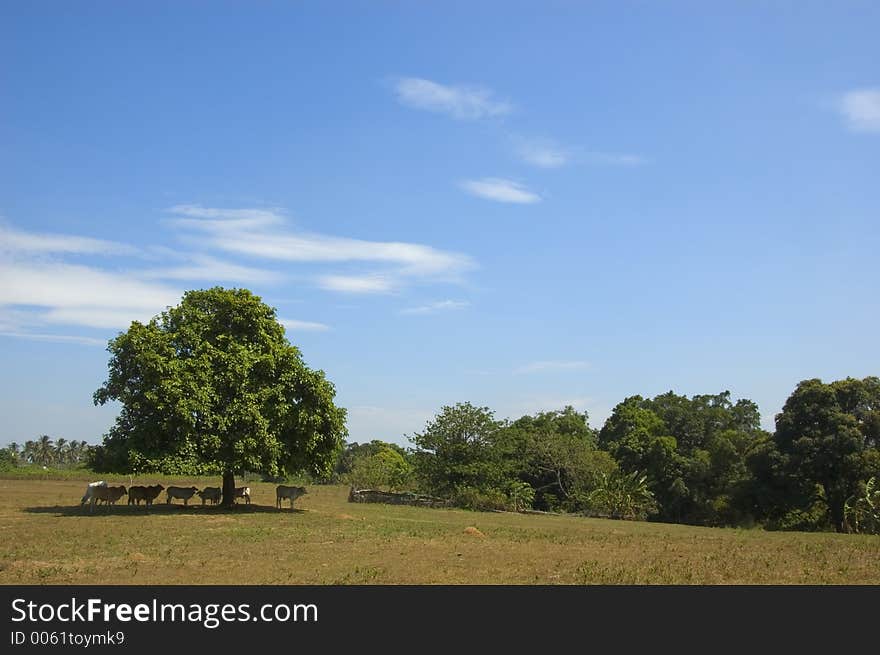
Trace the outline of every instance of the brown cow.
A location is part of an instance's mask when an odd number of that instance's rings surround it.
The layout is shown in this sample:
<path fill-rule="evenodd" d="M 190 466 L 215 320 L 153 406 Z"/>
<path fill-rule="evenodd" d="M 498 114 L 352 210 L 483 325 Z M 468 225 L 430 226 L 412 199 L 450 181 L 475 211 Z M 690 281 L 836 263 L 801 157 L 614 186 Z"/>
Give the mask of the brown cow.
<path fill-rule="evenodd" d="M 103 501 L 107 503 L 108 511 L 110 506 L 120 499 L 121 496 L 127 494 L 127 489 L 123 486 L 95 486 L 93 489 L 90 501 L 90 514 L 93 510 L 94 506 L 97 502 Z"/>

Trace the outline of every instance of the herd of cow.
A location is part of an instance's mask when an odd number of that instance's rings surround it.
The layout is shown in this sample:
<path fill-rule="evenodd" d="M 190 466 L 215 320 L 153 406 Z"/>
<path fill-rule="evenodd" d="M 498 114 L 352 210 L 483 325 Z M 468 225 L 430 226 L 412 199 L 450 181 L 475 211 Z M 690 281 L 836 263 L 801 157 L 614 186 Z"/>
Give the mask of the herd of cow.
<path fill-rule="evenodd" d="M 123 485 L 111 486 L 105 481 L 89 483 L 81 500 L 81 508 L 88 502 L 92 513 L 95 504 L 105 503 L 108 509 L 124 495 L 128 495 L 128 505 L 139 504 L 144 501 L 146 507 L 150 507 L 163 490 L 166 492 L 166 504 L 171 504 L 173 499 L 181 499 L 186 506 L 194 494 L 200 497 L 204 506 L 208 502 L 216 505 L 221 499 L 222 491 L 220 487 L 206 487 L 200 491 L 196 486 L 184 487 L 171 486 L 167 488 L 160 484 L 145 486 L 132 486 L 127 489 Z M 292 510 L 295 499 L 307 493 L 305 487 L 278 485 L 276 489 L 276 507 L 280 510 L 282 500 L 289 499 Z M 233 500 L 243 499 L 250 505 L 250 487 L 235 487 Z"/>

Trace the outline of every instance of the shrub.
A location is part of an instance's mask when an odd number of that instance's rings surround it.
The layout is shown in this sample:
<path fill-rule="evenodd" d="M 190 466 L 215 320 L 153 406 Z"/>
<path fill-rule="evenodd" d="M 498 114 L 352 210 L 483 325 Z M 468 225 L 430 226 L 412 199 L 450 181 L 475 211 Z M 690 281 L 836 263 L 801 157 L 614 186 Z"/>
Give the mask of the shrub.
<path fill-rule="evenodd" d="M 871 477 L 863 486 L 861 491 L 847 499 L 844 509 L 845 528 L 850 532 L 872 534 L 880 534 L 880 488 L 875 477 Z"/>
<path fill-rule="evenodd" d="M 12 452 L 7 448 L 0 449 L 0 471 L 9 471 L 15 469 L 17 465 L 16 459 Z"/>
<path fill-rule="evenodd" d="M 467 509 L 478 511 L 503 510 L 508 509 L 510 500 L 506 494 L 499 490 L 495 489 L 483 490 L 473 487 L 459 487 L 455 489 L 452 499 L 454 505 Z"/>
<path fill-rule="evenodd" d="M 613 519 L 642 520 L 657 510 L 657 504 L 652 493 L 648 487 L 647 476 L 641 475 L 637 472 L 627 473 L 617 471 L 611 474 L 603 474 L 600 479 L 599 484 L 587 497 L 587 504 L 590 510 Z"/>

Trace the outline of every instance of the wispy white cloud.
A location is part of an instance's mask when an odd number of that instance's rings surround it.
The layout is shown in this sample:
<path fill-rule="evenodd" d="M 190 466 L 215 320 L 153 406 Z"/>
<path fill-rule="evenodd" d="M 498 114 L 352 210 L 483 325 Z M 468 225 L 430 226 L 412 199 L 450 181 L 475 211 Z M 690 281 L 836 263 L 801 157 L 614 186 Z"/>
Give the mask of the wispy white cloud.
<path fill-rule="evenodd" d="M 19 338 L 30 340 L 66 343 L 75 343 L 92 346 L 106 346 L 108 342 L 105 340 L 95 338 L 73 335 L 65 335 L 32 333 L 0 332 L 0 337 Z"/>
<path fill-rule="evenodd" d="M 40 319 L 50 323 L 81 326 L 105 329 L 124 329 L 129 327 L 133 321 L 146 322 L 165 308 L 163 307 L 154 310 L 143 308 L 119 308 L 96 305 L 92 306 L 85 305 L 73 307 L 58 307 L 50 309 L 39 315 Z"/>
<path fill-rule="evenodd" d="M 849 128 L 857 132 L 880 132 L 880 88 L 865 88 L 850 91 L 842 95 L 838 102 L 838 107 L 845 119 Z"/>
<path fill-rule="evenodd" d="M 395 90 L 399 102 L 413 108 L 446 114 L 456 119 L 473 120 L 503 115 L 511 112 L 511 106 L 508 102 L 495 99 L 492 91 L 484 87 L 459 85 L 455 86 L 444 85 L 422 78 L 401 78 L 396 81 Z"/>
<path fill-rule="evenodd" d="M 395 281 L 388 277 L 377 275 L 324 275 L 317 278 L 318 286 L 325 290 L 350 293 L 370 294 L 392 292 L 395 288 Z"/>
<path fill-rule="evenodd" d="M 270 226 L 283 223 L 285 219 L 280 209 L 274 208 L 214 208 L 206 207 L 196 204 L 180 204 L 172 207 L 168 210 L 174 214 L 202 221 L 209 220 L 221 221 L 228 228 L 234 227 L 241 229 Z M 179 219 L 180 223 L 184 219 Z"/>
<path fill-rule="evenodd" d="M 180 295 L 178 291 L 162 285 L 143 281 L 126 274 L 108 272 L 85 266 L 53 262 L 14 262 L 0 261 L 0 304 L 45 306 L 52 307 L 112 307 L 159 311 L 179 300 Z"/>
<path fill-rule="evenodd" d="M 136 253 L 137 249 L 129 245 L 112 241 L 78 236 L 58 234 L 23 232 L 0 224 L 0 252 L 13 253 L 23 253 L 32 255 L 53 253 L 78 254 L 130 255 Z"/>
<path fill-rule="evenodd" d="M 557 168 L 568 165 L 637 166 L 648 163 L 648 159 L 642 155 L 634 153 L 628 153 L 587 150 L 579 146 L 564 145 L 554 140 L 546 138 L 530 138 L 519 136 L 511 136 L 512 147 L 517 157 L 525 163 L 546 169 Z"/>
<path fill-rule="evenodd" d="M 220 260 L 207 255 L 192 255 L 187 263 L 181 266 L 175 266 L 144 271 L 140 276 L 146 279 L 195 280 L 214 282 L 227 281 L 238 283 L 267 283 L 276 282 L 281 279 L 281 275 L 276 272 L 236 264 Z"/>
<path fill-rule="evenodd" d="M 445 311 L 461 309 L 468 307 L 470 303 L 466 301 L 443 300 L 420 306 L 401 310 L 401 314 L 417 315 L 432 314 Z"/>
<path fill-rule="evenodd" d="M 330 329 L 328 325 L 318 322 L 313 322 L 290 319 L 280 318 L 279 321 L 288 331 L 326 331 Z"/>
<path fill-rule="evenodd" d="M 436 278 L 446 280 L 457 280 L 462 273 L 474 267 L 474 261 L 468 256 L 416 243 L 372 241 L 293 231 L 281 215 L 264 210 L 217 210 L 191 205 L 171 207 L 171 213 L 181 214 L 184 206 L 186 218 L 173 219 L 172 224 L 186 231 L 199 234 L 197 241 L 201 246 L 253 257 L 292 262 L 339 263 L 371 263 L 392 268 L 369 276 L 327 275 L 318 278 L 319 287 L 331 290 L 376 292 L 388 290 L 403 283 L 405 278 Z"/>
<path fill-rule="evenodd" d="M 543 168 L 557 168 L 565 165 L 571 161 L 571 151 L 550 140 L 544 139 L 518 139 L 516 143 L 516 152 L 521 160 L 532 165 Z"/>
<path fill-rule="evenodd" d="M 294 231 L 280 210 L 259 208 L 214 208 L 190 204 L 171 207 L 172 219 L 165 221 L 189 247 L 182 251 L 155 245 L 137 249 L 125 244 L 78 236 L 29 232 L 4 225 L 0 226 L 0 334 L 49 334 L 48 325 L 79 326 L 103 330 L 127 328 L 133 320 L 145 321 L 179 302 L 184 289 L 194 283 L 270 284 L 278 282 L 289 272 L 264 260 L 321 264 L 324 271 L 309 270 L 298 275 L 324 290 L 357 294 L 389 293 L 414 283 L 461 282 L 463 273 L 476 265 L 469 256 L 416 243 L 368 241 Z M 138 254 L 137 261 L 125 258 L 126 270 L 111 268 L 95 259 L 98 254 Z M 328 330 L 322 323 L 290 320 L 287 328 L 295 330 Z M 267 265 L 258 267 L 240 262 L 234 255 L 261 258 Z M 77 255 L 90 255 L 88 265 L 68 261 Z M 335 265 L 347 265 L 347 271 L 326 270 Z"/>
<path fill-rule="evenodd" d="M 518 368 L 514 372 L 523 374 L 553 371 L 562 371 L 569 370 L 584 369 L 589 367 L 589 362 L 581 360 L 558 360 L 554 361 L 536 361 Z"/>
<path fill-rule="evenodd" d="M 588 163 L 601 165 L 620 166 L 638 166 L 647 163 L 647 159 L 641 155 L 634 154 L 601 152 L 590 151 L 583 154 L 583 159 Z"/>
<path fill-rule="evenodd" d="M 468 180 L 461 183 L 461 187 L 471 195 L 499 202 L 522 204 L 530 204 L 539 202 L 542 198 L 521 184 L 510 180 L 499 178 L 484 178 L 477 180 Z"/>
<path fill-rule="evenodd" d="M 132 320 L 146 320 L 179 301 L 181 295 L 180 291 L 163 285 L 141 280 L 129 274 L 104 271 L 86 266 L 55 262 L 12 261 L 0 261 L 0 306 L 16 306 L 18 319 L 37 324 L 48 322 L 106 328 L 126 328 Z"/>

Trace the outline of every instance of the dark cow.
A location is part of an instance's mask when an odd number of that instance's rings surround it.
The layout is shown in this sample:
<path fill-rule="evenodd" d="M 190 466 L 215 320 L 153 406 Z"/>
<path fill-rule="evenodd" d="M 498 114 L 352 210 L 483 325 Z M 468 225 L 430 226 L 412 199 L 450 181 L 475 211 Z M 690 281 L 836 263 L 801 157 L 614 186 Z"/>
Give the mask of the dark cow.
<path fill-rule="evenodd" d="M 145 501 L 147 507 L 151 506 L 153 502 L 164 489 L 164 485 L 159 484 L 147 486 L 133 486 L 129 488 L 128 498 L 128 504 L 140 504 L 141 500 Z"/>
<path fill-rule="evenodd" d="M 206 500 L 210 501 L 212 504 L 216 504 L 220 501 L 222 493 L 221 492 L 221 488 L 217 487 L 207 487 L 202 490 L 195 493 L 202 499 L 202 505 L 205 505 Z"/>

